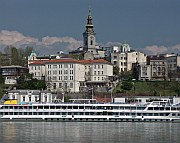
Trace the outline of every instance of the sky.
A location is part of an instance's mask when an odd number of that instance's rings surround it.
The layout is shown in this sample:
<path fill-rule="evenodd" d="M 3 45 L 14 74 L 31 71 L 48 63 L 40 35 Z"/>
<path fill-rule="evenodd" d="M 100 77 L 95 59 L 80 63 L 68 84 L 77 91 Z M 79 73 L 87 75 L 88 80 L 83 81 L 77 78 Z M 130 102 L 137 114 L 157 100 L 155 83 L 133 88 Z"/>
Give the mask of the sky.
<path fill-rule="evenodd" d="M 126 42 L 134 49 L 148 54 L 169 53 L 180 53 L 180 0 L 0 0 L 0 50 L 3 51 L 4 47 L 11 45 L 20 48 L 28 46 L 32 46 L 40 55 L 51 54 L 61 51 L 67 52 L 76 49 L 80 46 L 82 46 L 82 41 L 83 37 L 82 34 L 85 30 L 86 21 L 89 8 L 91 9 L 92 13 L 94 28 L 96 33 L 97 43 L 102 46 L 115 45 Z"/>

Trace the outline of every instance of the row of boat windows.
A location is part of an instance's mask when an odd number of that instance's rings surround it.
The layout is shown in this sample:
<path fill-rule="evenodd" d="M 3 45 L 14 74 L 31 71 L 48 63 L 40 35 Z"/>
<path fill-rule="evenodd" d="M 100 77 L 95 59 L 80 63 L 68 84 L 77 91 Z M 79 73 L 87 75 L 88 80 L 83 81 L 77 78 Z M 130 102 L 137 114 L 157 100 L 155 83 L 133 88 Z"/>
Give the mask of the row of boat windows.
<path fill-rule="evenodd" d="M 69 115 L 97 115 L 95 116 L 100 115 L 107 115 L 122 116 L 169 116 L 170 113 L 132 113 L 126 112 L 128 113 L 120 112 L 121 113 L 117 112 L 113 112 L 115 113 L 109 112 L 96 112 L 98 113 L 90 112 L 3 112 L 5 113 L 0 113 L 2 115 L 66 115 L 64 116 Z M 173 116 L 180 116 L 180 112 L 178 115 L 178 113 L 174 113 L 170 115 Z"/>
<path fill-rule="evenodd" d="M 143 110 L 147 107 L 138 107 L 126 106 L 128 107 L 122 106 L 4 106 L 0 109 L 89 109 L 104 110 Z M 180 107 L 148 107 L 148 110 L 180 110 Z"/>
<path fill-rule="evenodd" d="M 3 106 L 2 109 L 98 109 L 109 110 L 116 109 L 114 110 L 122 109 L 122 110 L 126 109 L 137 110 L 135 109 L 139 110 L 142 110 L 146 108 L 147 107 L 130 107 L 132 106 L 127 107 L 121 106 L 123 107 L 119 106 Z"/>

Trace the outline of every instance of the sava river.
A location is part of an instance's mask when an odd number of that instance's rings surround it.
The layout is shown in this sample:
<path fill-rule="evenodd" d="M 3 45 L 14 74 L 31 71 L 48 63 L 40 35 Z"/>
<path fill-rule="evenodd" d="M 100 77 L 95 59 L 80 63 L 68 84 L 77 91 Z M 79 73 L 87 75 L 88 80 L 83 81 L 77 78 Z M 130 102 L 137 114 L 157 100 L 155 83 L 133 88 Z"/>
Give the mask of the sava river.
<path fill-rule="evenodd" d="M 180 123 L 158 123 L 130 122 L 0 122 L 0 143 L 72 143 L 119 143 L 176 143 L 180 143 Z"/>

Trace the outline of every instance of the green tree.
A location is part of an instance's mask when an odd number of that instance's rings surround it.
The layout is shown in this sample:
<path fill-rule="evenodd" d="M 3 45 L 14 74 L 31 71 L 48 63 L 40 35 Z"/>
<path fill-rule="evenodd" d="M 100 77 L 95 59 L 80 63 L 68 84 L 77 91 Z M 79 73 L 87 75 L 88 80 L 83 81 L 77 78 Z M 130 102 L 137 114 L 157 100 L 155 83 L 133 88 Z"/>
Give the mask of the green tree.
<path fill-rule="evenodd" d="M 37 90 L 43 90 L 41 89 L 45 90 L 47 88 L 46 83 L 44 80 L 40 80 L 32 78 L 32 74 L 28 74 L 25 76 L 21 76 L 17 81 L 17 88 L 20 89 L 29 89 L 34 90 L 32 89 Z"/>
<path fill-rule="evenodd" d="M 119 76 L 119 67 L 117 66 L 113 66 L 113 75 Z"/>
<path fill-rule="evenodd" d="M 137 80 L 139 79 L 139 67 L 140 69 L 139 63 L 137 63 L 133 65 L 132 72 L 132 77 Z"/>
<path fill-rule="evenodd" d="M 133 85 L 131 82 L 127 81 L 123 81 L 121 87 L 123 90 L 130 91 L 132 89 Z"/>
<path fill-rule="evenodd" d="M 15 47 L 11 47 L 11 63 L 9 64 L 14 65 L 19 65 L 19 58 L 18 49 Z"/>
<path fill-rule="evenodd" d="M 132 71 L 123 71 L 121 74 L 121 78 L 126 80 L 130 80 L 133 79 Z"/>

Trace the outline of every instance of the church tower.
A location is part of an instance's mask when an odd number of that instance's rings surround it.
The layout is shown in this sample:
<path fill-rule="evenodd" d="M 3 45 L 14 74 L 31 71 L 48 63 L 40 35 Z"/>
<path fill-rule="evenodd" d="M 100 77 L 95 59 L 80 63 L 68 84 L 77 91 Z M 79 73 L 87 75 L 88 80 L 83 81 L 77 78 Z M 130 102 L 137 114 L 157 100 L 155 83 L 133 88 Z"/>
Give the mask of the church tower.
<path fill-rule="evenodd" d="M 86 53 L 87 51 L 92 53 L 95 54 L 96 54 L 97 50 L 96 52 L 96 36 L 95 38 L 96 32 L 95 34 L 93 27 L 94 29 L 94 26 L 92 22 L 91 10 L 89 10 L 89 12 L 87 20 L 86 29 L 84 33 L 83 34 L 83 49 Z"/>

